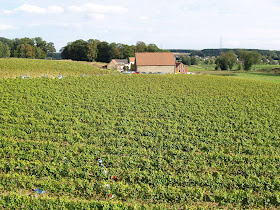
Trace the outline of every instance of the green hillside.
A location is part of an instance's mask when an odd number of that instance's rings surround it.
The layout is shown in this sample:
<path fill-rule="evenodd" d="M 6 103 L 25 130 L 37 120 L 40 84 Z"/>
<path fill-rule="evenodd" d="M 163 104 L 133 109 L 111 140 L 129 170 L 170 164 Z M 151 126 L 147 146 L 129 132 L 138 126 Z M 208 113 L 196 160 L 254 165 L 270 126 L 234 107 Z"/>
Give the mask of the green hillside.
<path fill-rule="evenodd" d="M 280 83 L 203 75 L 110 75 L 106 76 L 76 77 L 69 76 L 61 79 L 41 78 L 26 79 L 14 78 L 0 79 L 0 208 L 9 209 L 49 209 L 53 208 L 84 209 L 112 209 L 189 208 L 193 207 L 218 208 L 279 208 L 280 204 L 280 108 Z M 45 191 L 44 195 L 31 190 L 36 188 Z M 98 163 L 97 158 L 103 159 L 104 169 Z"/>
<path fill-rule="evenodd" d="M 53 78 L 59 75 L 66 76 L 74 76 L 89 75 L 102 74 L 106 74 L 111 73 L 106 70 L 100 69 L 103 63 L 98 63 L 80 62 L 61 60 L 63 61 L 51 60 L 30 59 L 12 58 L 0 58 L 0 78 L 7 78 L 23 76 L 32 77 L 38 77 L 47 76 Z"/>

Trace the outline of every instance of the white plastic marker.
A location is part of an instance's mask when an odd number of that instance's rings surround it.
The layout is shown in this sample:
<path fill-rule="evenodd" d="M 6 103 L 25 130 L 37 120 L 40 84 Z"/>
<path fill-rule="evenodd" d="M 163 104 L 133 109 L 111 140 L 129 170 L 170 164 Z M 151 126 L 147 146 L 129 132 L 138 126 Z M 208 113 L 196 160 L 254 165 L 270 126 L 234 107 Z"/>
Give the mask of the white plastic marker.
<path fill-rule="evenodd" d="M 104 166 L 105 167 L 101 158 L 97 158 L 98 164 L 100 166 L 100 170 L 101 174 L 103 171 L 105 174 L 109 173 L 105 170 Z M 106 189 L 106 192 L 108 195 L 110 199 L 114 198 L 114 194 L 113 196 L 110 192 L 110 185 L 108 184 L 105 185 Z"/>

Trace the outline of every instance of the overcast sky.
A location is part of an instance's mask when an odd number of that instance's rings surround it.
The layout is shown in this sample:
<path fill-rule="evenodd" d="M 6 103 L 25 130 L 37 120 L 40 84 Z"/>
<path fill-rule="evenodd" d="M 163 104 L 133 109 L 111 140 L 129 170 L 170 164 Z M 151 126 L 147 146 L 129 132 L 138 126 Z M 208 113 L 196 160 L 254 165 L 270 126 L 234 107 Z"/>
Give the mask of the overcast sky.
<path fill-rule="evenodd" d="M 137 41 L 143 41 L 147 44 L 152 43 L 164 49 L 196 49 L 219 48 L 222 39 L 222 48 L 252 48 L 276 50 L 280 50 L 280 0 L 274 0 L 161 0 L 81 0 L 77 1 L 71 0 L 50 0 L 46 1 L 38 0 L 0 0 L 0 36 L 12 39 L 26 37 L 33 38 L 38 36 L 49 42 L 54 42 L 57 51 L 69 42 L 79 39 L 98 39 L 102 41 L 121 43 L 135 45 Z"/>

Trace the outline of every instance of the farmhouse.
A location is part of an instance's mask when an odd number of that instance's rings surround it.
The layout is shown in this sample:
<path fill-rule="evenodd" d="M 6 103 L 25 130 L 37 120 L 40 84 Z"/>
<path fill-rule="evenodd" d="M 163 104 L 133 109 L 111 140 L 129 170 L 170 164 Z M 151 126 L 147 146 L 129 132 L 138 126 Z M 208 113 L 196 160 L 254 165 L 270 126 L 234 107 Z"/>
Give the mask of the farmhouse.
<path fill-rule="evenodd" d="M 175 66 L 176 68 L 174 55 L 173 53 L 165 52 L 146 52 L 144 53 L 135 53 L 135 63 L 136 71 L 142 73 L 140 72 L 153 73 L 161 72 L 164 73 L 175 73 Z"/>
<path fill-rule="evenodd" d="M 185 74 L 189 71 L 188 70 L 183 63 L 179 62 L 176 62 L 176 68 L 175 73 L 180 74 Z"/>
<path fill-rule="evenodd" d="M 120 71 L 125 69 L 127 65 L 128 69 L 129 68 L 129 64 L 127 59 L 114 59 L 108 64 L 107 68 L 110 69 L 115 69 Z"/>

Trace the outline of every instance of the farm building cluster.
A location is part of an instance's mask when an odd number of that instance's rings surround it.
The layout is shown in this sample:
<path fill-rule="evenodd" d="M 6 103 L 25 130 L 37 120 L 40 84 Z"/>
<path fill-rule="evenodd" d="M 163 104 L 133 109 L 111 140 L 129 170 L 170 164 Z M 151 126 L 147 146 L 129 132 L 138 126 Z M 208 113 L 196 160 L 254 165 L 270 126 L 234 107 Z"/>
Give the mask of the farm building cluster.
<path fill-rule="evenodd" d="M 170 74 L 174 73 L 181 74 L 187 74 L 188 70 L 183 63 L 180 63 L 176 62 L 175 58 L 173 53 L 169 52 L 142 52 L 140 53 L 135 53 L 135 57 L 131 57 L 127 60 L 128 59 L 114 59 L 108 64 L 107 68 L 110 69 L 114 69 L 120 71 L 128 71 L 128 70 L 140 73 L 155 73 Z"/>

